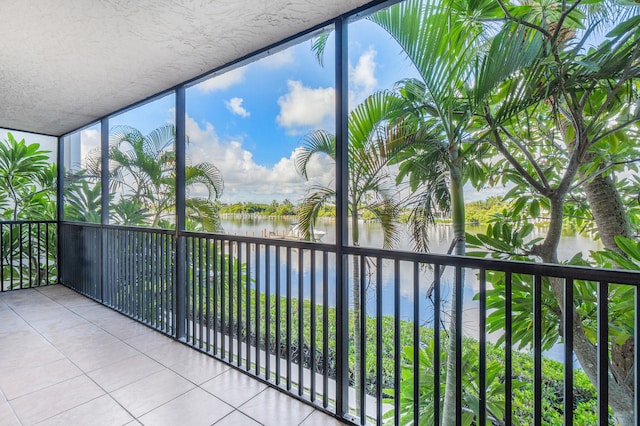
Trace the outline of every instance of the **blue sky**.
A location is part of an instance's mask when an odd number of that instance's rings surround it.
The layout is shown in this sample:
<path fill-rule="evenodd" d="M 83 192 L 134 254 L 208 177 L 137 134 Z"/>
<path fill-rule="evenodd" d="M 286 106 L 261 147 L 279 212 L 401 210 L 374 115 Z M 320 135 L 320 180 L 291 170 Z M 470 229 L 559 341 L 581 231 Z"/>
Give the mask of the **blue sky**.
<path fill-rule="evenodd" d="M 216 166 L 221 172 L 225 182 L 225 190 L 221 201 L 227 203 L 240 201 L 267 202 L 288 198 L 295 203 L 301 201 L 310 184 L 297 174 L 294 167 L 296 152 L 306 134 L 315 129 L 334 131 L 334 38 L 332 34 L 327 44 L 323 67 L 318 63 L 311 49 L 311 40 L 301 40 L 298 44 L 267 57 L 213 77 L 187 89 L 187 134 L 190 142 L 187 151 L 188 162 L 194 163 L 206 161 Z M 412 65 L 388 34 L 366 19 L 349 24 L 349 104 L 351 108 L 376 91 L 392 88 L 398 80 L 417 75 Z M 110 126 L 129 125 L 147 133 L 158 127 L 175 121 L 174 96 L 169 95 L 109 119 Z M 309 174 L 312 182 L 333 186 L 334 168 L 330 159 L 317 156 L 309 166 Z M 99 124 L 81 131 L 77 146 L 80 150 L 71 156 L 74 163 L 99 146 Z M 191 195 L 206 196 L 204 188 L 190 188 Z"/>
<path fill-rule="evenodd" d="M 186 151 L 190 162 L 209 161 L 221 170 L 225 182 L 225 191 L 222 202 L 250 201 L 265 202 L 287 198 L 295 202 L 301 201 L 309 184 L 295 172 L 294 165 L 295 153 L 305 135 L 316 128 L 334 132 L 334 39 L 332 35 L 327 44 L 323 67 L 318 63 L 311 49 L 311 41 L 307 40 L 273 55 L 207 80 L 187 90 L 187 133 L 191 142 Z M 399 47 L 384 31 L 368 21 L 360 21 L 349 25 L 349 98 L 351 108 L 377 90 L 392 88 L 395 81 L 415 74 Z M 310 167 L 312 181 L 332 185 L 335 170 L 329 158 L 316 157 Z"/>

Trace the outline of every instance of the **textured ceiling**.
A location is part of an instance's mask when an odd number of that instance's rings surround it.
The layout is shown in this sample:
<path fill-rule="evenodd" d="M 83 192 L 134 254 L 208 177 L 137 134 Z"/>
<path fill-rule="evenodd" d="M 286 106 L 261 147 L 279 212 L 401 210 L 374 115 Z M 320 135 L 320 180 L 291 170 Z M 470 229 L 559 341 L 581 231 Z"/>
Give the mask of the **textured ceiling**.
<path fill-rule="evenodd" d="M 56 135 L 61 135 L 117 110 L 312 27 L 364 4 L 370 0 L 4 0 L 0 0 L 0 16 L 4 17 L 0 30 L 0 127 Z"/>

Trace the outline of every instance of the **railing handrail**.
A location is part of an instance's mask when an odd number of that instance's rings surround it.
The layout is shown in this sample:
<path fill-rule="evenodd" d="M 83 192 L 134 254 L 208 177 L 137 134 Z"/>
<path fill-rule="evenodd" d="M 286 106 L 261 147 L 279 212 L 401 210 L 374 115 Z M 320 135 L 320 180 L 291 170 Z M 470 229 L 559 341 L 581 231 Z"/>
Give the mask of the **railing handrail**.
<path fill-rule="evenodd" d="M 395 250 L 389 250 L 350 246 L 344 248 L 346 254 L 406 261 L 425 263 L 443 266 L 447 266 L 489 270 L 493 271 L 559 278 L 592 281 L 601 281 L 616 284 L 622 284 L 640 286 L 640 271 L 580 266 L 572 265 L 530 262 L 500 259 L 491 259 L 475 257 L 444 254 L 421 253 Z"/>
<path fill-rule="evenodd" d="M 640 271 L 535 262 L 531 262 L 501 259 L 495 259 L 445 254 L 423 253 L 400 250 L 381 249 L 358 246 L 344 246 L 344 254 L 388 259 L 446 266 L 511 273 L 590 281 L 598 281 L 610 283 L 640 286 Z M 238 235 L 192 231 L 177 231 L 179 236 L 235 241 L 242 243 L 275 245 L 284 247 L 315 250 L 335 253 L 337 248 L 334 244 L 271 238 L 242 236 Z M 103 225 L 94 223 L 74 222 L 65 221 L 61 223 L 80 226 L 99 227 L 147 233 L 176 234 L 176 230 L 119 225 Z"/>
<path fill-rule="evenodd" d="M 176 232 L 175 229 L 155 228 L 144 227 L 125 225 L 115 225 L 113 224 L 105 225 L 98 223 L 89 222 L 67 221 L 60 221 L 61 225 L 83 227 L 100 228 L 114 230 L 118 230 L 138 232 L 145 233 L 153 233 L 168 234 L 175 235 Z"/>
<path fill-rule="evenodd" d="M 0 220 L 0 225 L 10 225 L 31 224 L 43 224 L 45 223 L 50 224 L 54 224 L 58 223 L 54 220 Z"/>

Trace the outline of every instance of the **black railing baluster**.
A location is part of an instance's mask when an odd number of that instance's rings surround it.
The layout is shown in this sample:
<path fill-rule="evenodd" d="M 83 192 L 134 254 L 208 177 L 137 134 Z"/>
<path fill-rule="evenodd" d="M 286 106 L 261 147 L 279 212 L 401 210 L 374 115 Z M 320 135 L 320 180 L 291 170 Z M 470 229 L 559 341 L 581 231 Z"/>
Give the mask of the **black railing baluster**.
<path fill-rule="evenodd" d="M 49 257 L 48 252 L 46 256 L 45 255 L 46 261 L 46 269 L 45 267 L 46 273 L 46 280 L 47 284 L 50 284 L 49 269 Z M 48 221 L 45 225 L 46 240 L 48 241 L 49 235 L 49 225 Z M 58 253 L 57 258 L 58 256 L 58 262 L 60 262 L 59 255 Z M 57 230 L 58 234 L 59 236 L 59 230 Z"/>
<path fill-rule="evenodd" d="M 195 346 L 197 345 L 198 321 L 197 317 L 198 313 L 197 311 L 198 285 L 197 279 L 198 275 L 197 243 L 200 238 L 194 237 L 190 237 L 191 245 L 191 251 L 190 255 L 191 265 L 190 275 L 191 297 L 190 303 L 191 313 L 191 343 Z"/>
<path fill-rule="evenodd" d="M 157 302 L 156 275 L 156 269 L 157 261 L 156 257 L 157 243 L 156 238 L 157 233 L 152 232 L 147 233 L 147 247 L 146 251 L 148 260 L 147 271 L 148 271 L 147 284 L 147 289 L 149 310 L 149 317 L 148 322 L 151 327 L 157 328 L 157 307 L 156 300 Z"/>
<path fill-rule="evenodd" d="M 535 275 L 534 280 L 533 303 L 533 331 L 534 335 L 533 339 L 534 373 L 533 381 L 534 389 L 533 406 L 534 426 L 541 426 L 543 417 L 542 408 L 542 277 L 539 275 Z"/>
<path fill-rule="evenodd" d="M 563 309 L 563 328 L 565 337 L 564 352 L 564 387 L 563 391 L 564 401 L 564 425 L 573 425 L 573 294 L 574 292 L 572 279 L 565 279 L 565 287 Z"/>
<path fill-rule="evenodd" d="M 169 251 L 167 249 L 169 237 L 165 234 L 160 235 L 160 245 L 158 254 L 160 262 L 159 278 L 160 304 L 160 312 L 161 330 L 168 332 L 170 329 L 168 322 L 170 317 L 168 314 L 168 305 L 167 301 L 169 294 L 167 282 L 168 282 L 167 273 L 169 269 L 170 261 Z"/>
<path fill-rule="evenodd" d="M 228 320 L 228 332 L 229 354 L 229 362 L 234 362 L 234 326 L 236 319 L 234 316 L 236 309 L 234 309 L 234 292 L 237 291 L 234 284 L 234 267 L 240 267 L 233 257 L 234 249 L 234 243 L 230 240 L 224 242 L 228 244 L 228 254 L 227 258 L 228 264 L 228 279 L 229 283 L 228 294 L 229 311 Z"/>
<path fill-rule="evenodd" d="M 206 289 L 205 295 L 206 293 L 206 319 L 205 323 L 206 329 L 206 351 L 209 352 L 211 351 L 211 335 L 212 331 L 211 316 L 211 251 L 211 241 L 208 239 L 205 240 L 206 245 L 205 252 L 205 265 L 206 277 L 205 281 Z"/>
<path fill-rule="evenodd" d="M 378 256 L 376 259 L 376 285 L 375 289 L 376 305 L 376 390 L 376 424 L 381 426 L 383 412 L 382 408 L 383 390 L 383 385 L 382 381 L 383 373 L 383 358 L 381 350 L 383 345 L 382 302 L 382 259 Z"/>
<path fill-rule="evenodd" d="M 28 222 L 28 252 L 27 256 L 28 268 L 28 277 L 29 283 L 28 287 L 33 287 L 33 281 L 32 260 L 31 262 L 32 256 L 32 237 L 33 239 L 32 232 L 32 224 Z"/>
<path fill-rule="evenodd" d="M 218 240 L 213 240 L 213 351 L 214 355 L 218 354 L 218 334 L 223 332 L 222 323 L 222 319 L 218 320 L 218 303 L 219 305 L 218 293 L 222 292 L 223 284 L 222 277 L 218 266 L 220 261 L 218 254 L 219 249 Z M 224 351 L 222 356 L 224 357 Z"/>
<path fill-rule="evenodd" d="M 634 319 L 634 392 L 634 396 L 635 426 L 640 426 L 640 285 L 636 285 L 634 291 L 635 306 Z"/>
<path fill-rule="evenodd" d="M 43 244 L 41 230 L 41 223 L 38 221 L 36 230 L 37 234 L 37 255 L 36 266 L 37 270 L 36 273 L 36 277 L 38 285 L 45 285 L 49 283 L 42 283 L 41 270 L 41 255 L 42 257 L 41 251 Z M 1 290 L 2 284 L 0 280 L 0 288 Z M 43 241 L 47 242 L 47 238 Z M 1 237 L 1 231 L 0 234 Z"/>
<path fill-rule="evenodd" d="M 393 342 L 395 359 L 394 360 L 394 421 L 396 425 L 400 424 L 400 392 L 401 370 L 401 359 L 400 334 L 401 330 L 400 317 L 400 265 L 398 259 L 394 259 L 394 278 L 393 282 L 394 294 L 394 337 Z"/>
<path fill-rule="evenodd" d="M 201 350 L 204 346 L 205 342 L 204 334 L 205 332 L 204 311 L 203 307 L 204 305 L 204 271 L 205 269 L 203 264 L 204 260 L 204 251 L 203 246 L 204 238 L 200 237 L 198 240 L 198 263 L 199 271 L 198 294 L 199 299 L 198 302 L 198 311 L 199 333 L 199 347 Z"/>
<path fill-rule="evenodd" d="M 261 350 L 260 345 L 261 337 L 261 296 L 262 274 L 261 276 L 262 269 L 260 264 L 261 260 L 261 256 L 262 244 L 256 243 L 255 246 L 255 344 L 255 375 L 260 377 L 261 371 Z M 269 356 L 267 348 L 265 351 L 266 356 Z"/>
<path fill-rule="evenodd" d="M 0 246 L 0 292 L 5 292 L 4 275 L 4 268 L 5 248 L 4 246 Z M 0 244 L 3 244 L 4 228 L 4 224 L 0 222 Z"/>
<path fill-rule="evenodd" d="M 23 243 L 23 225 L 21 222 L 19 225 L 19 233 L 18 237 L 19 241 L 19 270 L 20 288 L 24 288 L 23 267 L 23 259 L 24 255 L 23 250 L 24 250 Z"/>
<path fill-rule="evenodd" d="M 276 327 L 275 334 L 276 342 L 275 347 L 276 355 L 275 360 L 276 364 L 275 369 L 275 381 L 276 385 L 279 385 L 281 376 L 280 372 L 281 346 L 281 329 L 280 331 L 281 323 L 281 279 L 280 275 L 281 261 L 280 247 L 276 246 L 275 249 L 276 258 L 275 265 L 275 272 L 276 298 L 275 302 L 276 306 Z"/>
<path fill-rule="evenodd" d="M 420 360 L 419 356 L 420 342 L 420 305 L 419 282 L 419 266 L 418 262 L 413 262 L 413 345 L 413 368 L 414 372 L 413 379 L 413 401 L 420 401 Z M 420 404 L 416 403 L 414 406 L 413 418 L 415 426 L 420 424 Z M 376 353 L 380 353 L 380 348 L 378 348 Z"/>
<path fill-rule="evenodd" d="M 305 250 L 299 248 L 298 253 L 298 395 L 302 396 L 304 392 L 304 361 L 304 318 L 303 314 L 304 300 L 304 267 L 303 263 Z"/>
<path fill-rule="evenodd" d="M 221 324 L 220 328 L 221 354 L 222 358 L 227 357 L 226 348 L 226 336 L 225 338 L 226 330 L 226 309 L 225 288 L 229 285 L 226 273 L 227 266 L 226 262 L 225 245 L 225 241 L 220 239 L 220 301 L 219 299 L 220 307 L 220 320 Z"/>
<path fill-rule="evenodd" d="M 360 363 L 353 368 L 360 368 L 359 375 L 359 382 L 358 386 L 360 390 L 360 394 L 355 396 L 359 398 L 360 414 L 360 424 L 365 425 L 367 420 L 366 411 L 366 373 L 367 369 L 366 350 L 367 346 L 366 321 L 367 306 L 366 305 L 366 264 L 367 258 L 364 256 L 359 256 L 359 278 L 358 282 L 354 282 L 354 286 L 359 286 L 358 290 L 360 302 L 360 311 L 354 314 L 359 315 L 359 319 L 360 329 L 355 331 L 359 336 L 360 343 L 359 354 Z M 399 285 L 399 280 L 394 284 Z"/>
<path fill-rule="evenodd" d="M 10 255 L 9 262 L 10 274 L 10 278 L 9 289 L 13 289 L 14 285 L 14 246 L 13 242 L 14 228 L 14 224 L 9 224 L 9 251 Z"/>
<path fill-rule="evenodd" d="M 597 383 L 598 397 L 598 421 L 600 425 L 608 425 L 608 409 L 609 405 L 608 401 L 609 391 L 608 393 L 609 351 L 609 336 L 608 329 L 609 325 L 608 304 L 608 283 L 603 281 L 598 282 L 597 295 L 597 348 L 598 352 L 597 371 L 598 378 Z"/>
<path fill-rule="evenodd" d="M 505 276 L 505 380 L 505 425 L 510 426 L 512 423 L 512 339 L 512 277 L 511 273 L 506 273 Z"/>
<path fill-rule="evenodd" d="M 251 301 L 251 255 L 250 251 L 251 247 L 249 243 L 245 243 L 245 261 L 246 265 L 245 276 L 245 315 L 246 319 L 245 330 L 245 344 L 246 358 L 245 367 L 246 371 L 250 371 L 251 367 Z"/>
<path fill-rule="evenodd" d="M 242 362 L 242 293 L 243 289 L 242 282 L 242 267 L 243 263 L 242 254 L 242 242 L 236 242 L 237 260 L 235 261 L 236 267 L 236 301 L 237 305 L 236 312 L 236 327 L 237 359 L 237 366 L 241 368 Z"/>
<path fill-rule="evenodd" d="M 433 326 L 434 332 L 434 337 L 433 341 L 434 349 L 434 357 L 433 361 L 434 369 L 434 381 L 433 385 L 434 393 L 434 414 L 435 424 L 440 424 L 440 408 L 441 394 L 440 389 L 441 371 L 440 350 L 441 352 L 440 321 L 441 293 L 440 284 L 441 272 L 440 274 L 441 266 L 438 264 L 433 264 L 433 271 L 434 276 L 433 285 L 433 290 L 432 294 L 433 298 L 434 314 Z"/>
<path fill-rule="evenodd" d="M 179 240 L 175 235 L 171 234 L 166 236 L 165 243 L 165 258 L 167 259 L 168 263 L 165 268 L 165 287 L 166 291 L 165 306 L 166 315 L 169 322 L 168 326 L 172 336 L 177 336 L 177 294 L 175 290 L 177 279 L 177 262 L 178 244 Z"/>
<path fill-rule="evenodd" d="M 270 381 L 271 371 L 271 293 L 271 245 L 265 243 L 265 338 L 265 379 Z M 276 269 L 279 265 L 276 261 Z"/>
<path fill-rule="evenodd" d="M 156 234 L 154 240 L 154 267 L 155 285 L 154 289 L 155 293 L 155 327 L 160 330 L 164 330 L 163 323 L 162 301 L 163 293 L 164 295 L 162 284 L 162 268 L 164 263 L 162 259 L 162 240 L 163 234 Z"/>
<path fill-rule="evenodd" d="M 316 307 L 317 302 L 316 275 L 316 259 L 317 253 L 315 249 L 311 249 L 310 252 L 310 374 L 310 400 L 315 403 L 316 397 L 316 369 L 316 350 L 317 352 L 316 339 L 317 316 Z"/>
<path fill-rule="evenodd" d="M 292 365 L 291 367 L 292 357 L 291 333 L 292 323 L 292 267 L 292 252 L 291 247 L 286 247 L 286 258 L 285 262 L 286 272 L 286 298 L 285 327 L 286 361 L 286 389 L 291 391 L 292 383 Z"/>
<path fill-rule="evenodd" d="M 463 349 L 462 340 L 463 329 L 462 328 L 462 320 L 463 314 L 462 310 L 463 306 L 463 268 L 459 266 L 455 268 L 455 288 L 456 297 L 453 303 L 455 303 L 455 379 L 456 396 L 455 400 L 456 426 L 462 426 L 462 353 Z"/>
<path fill-rule="evenodd" d="M 142 317 L 144 323 L 149 324 L 150 320 L 149 316 L 150 312 L 148 308 L 150 303 L 149 290 L 150 264 L 148 257 L 148 251 L 149 243 L 148 241 L 149 233 L 141 233 L 140 236 L 141 251 L 140 255 L 141 263 L 141 269 L 142 305 Z"/>
<path fill-rule="evenodd" d="M 479 374 L 478 379 L 479 397 L 478 426 L 486 426 L 486 368 L 486 282 L 486 271 L 480 268 L 479 273 Z"/>
<path fill-rule="evenodd" d="M 135 257 L 135 248 L 133 244 L 133 231 L 127 231 L 127 252 L 132 255 L 126 257 L 127 261 L 127 268 L 125 277 L 125 281 L 127 285 L 127 308 L 125 312 L 134 317 L 135 317 L 134 300 L 135 280 L 133 280 L 134 263 Z"/>
<path fill-rule="evenodd" d="M 329 341 L 328 330 L 329 330 L 328 317 L 329 294 L 328 287 L 328 257 L 327 252 L 323 251 L 323 290 L 323 314 L 322 326 L 323 332 L 322 368 L 323 374 L 323 400 L 322 404 L 325 409 L 328 407 L 328 381 L 329 377 L 328 368 Z"/>

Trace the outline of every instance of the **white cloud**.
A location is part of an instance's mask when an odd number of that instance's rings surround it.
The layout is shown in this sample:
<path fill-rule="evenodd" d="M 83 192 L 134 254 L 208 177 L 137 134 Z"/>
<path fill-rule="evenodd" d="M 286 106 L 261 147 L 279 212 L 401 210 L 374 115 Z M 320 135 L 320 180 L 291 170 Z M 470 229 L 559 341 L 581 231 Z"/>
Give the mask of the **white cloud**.
<path fill-rule="evenodd" d="M 243 67 L 234 69 L 223 74 L 217 75 L 196 85 L 195 87 L 203 92 L 208 93 L 215 91 L 227 89 L 233 85 L 240 83 L 244 80 L 244 78 L 246 67 Z"/>
<path fill-rule="evenodd" d="M 100 144 L 100 132 L 96 129 L 87 129 L 82 131 L 80 136 L 81 144 L 81 152 L 83 156 L 89 155 L 90 154 L 97 150 Z"/>
<path fill-rule="evenodd" d="M 376 66 L 375 58 L 377 54 L 376 50 L 371 47 L 361 55 L 355 67 L 350 67 L 350 80 L 353 85 L 363 92 L 371 94 L 375 88 L 378 82 L 375 76 Z"/>
<path fill-rule="evenodd" d="M 224 102 L 228 110 L 235 114 L 244 118 L 249 117 L 250 113 L 243 107 L 242 108 L 243 99 L 238 97 L 234 97 L 229 100 Z"/>
<path fill-rule="evenodd" d="M 302 127 L 327 127 L 323 125 L 334 116 L 335 106 L 335 92 L 333 88 L 312 88 L 304 86 L 300 81 L 289 80 L 288 83 L 289 92 L 278 99 L 278 104 L 280 107 L 280 112 L 276 119 L 279 125 L 289 128 Z"/>
<path fill-rule="evenodd" d="M 293 47 L 285 50 L 278 52 L 263 59 L 259 63 L 267 68 L 274 69 L 281 68 L 287 65 L 292 65 L 295 61 L 294 52 Z"/>
<path fill-rule="evenodd" d="M 272 167 L 268 167 L 259 163 L 259 159 L 255 160 L 252 153 L 245 149 L 240 138 L 233 138 L 229 140 L 221 140 L 211 123 L 206 122 L 201 126 L 189 116 L 186 124 L 189 143 L 187 154 L 191 162 L 207 161 L 216 166 L 220 171 L 224 179 L 225 187 L 221 201 L 227 203 L 242 201 L 267 202 L 288 198 L 294 202 L 301 201 L 310 183 L 306 181 L 295 171 L 295 161 L 297 150 L 292 151 L 288 157 L 283 157 Z M 313 178 L 313 182 L 317 184 L 329 185 L 334 179 L 334 168 L 332 160 L 325 156 L 314 156 L 308 166 L 309 175 Z M 207 197 L 203 187 L 190 188 L 190 195 Z"/>

